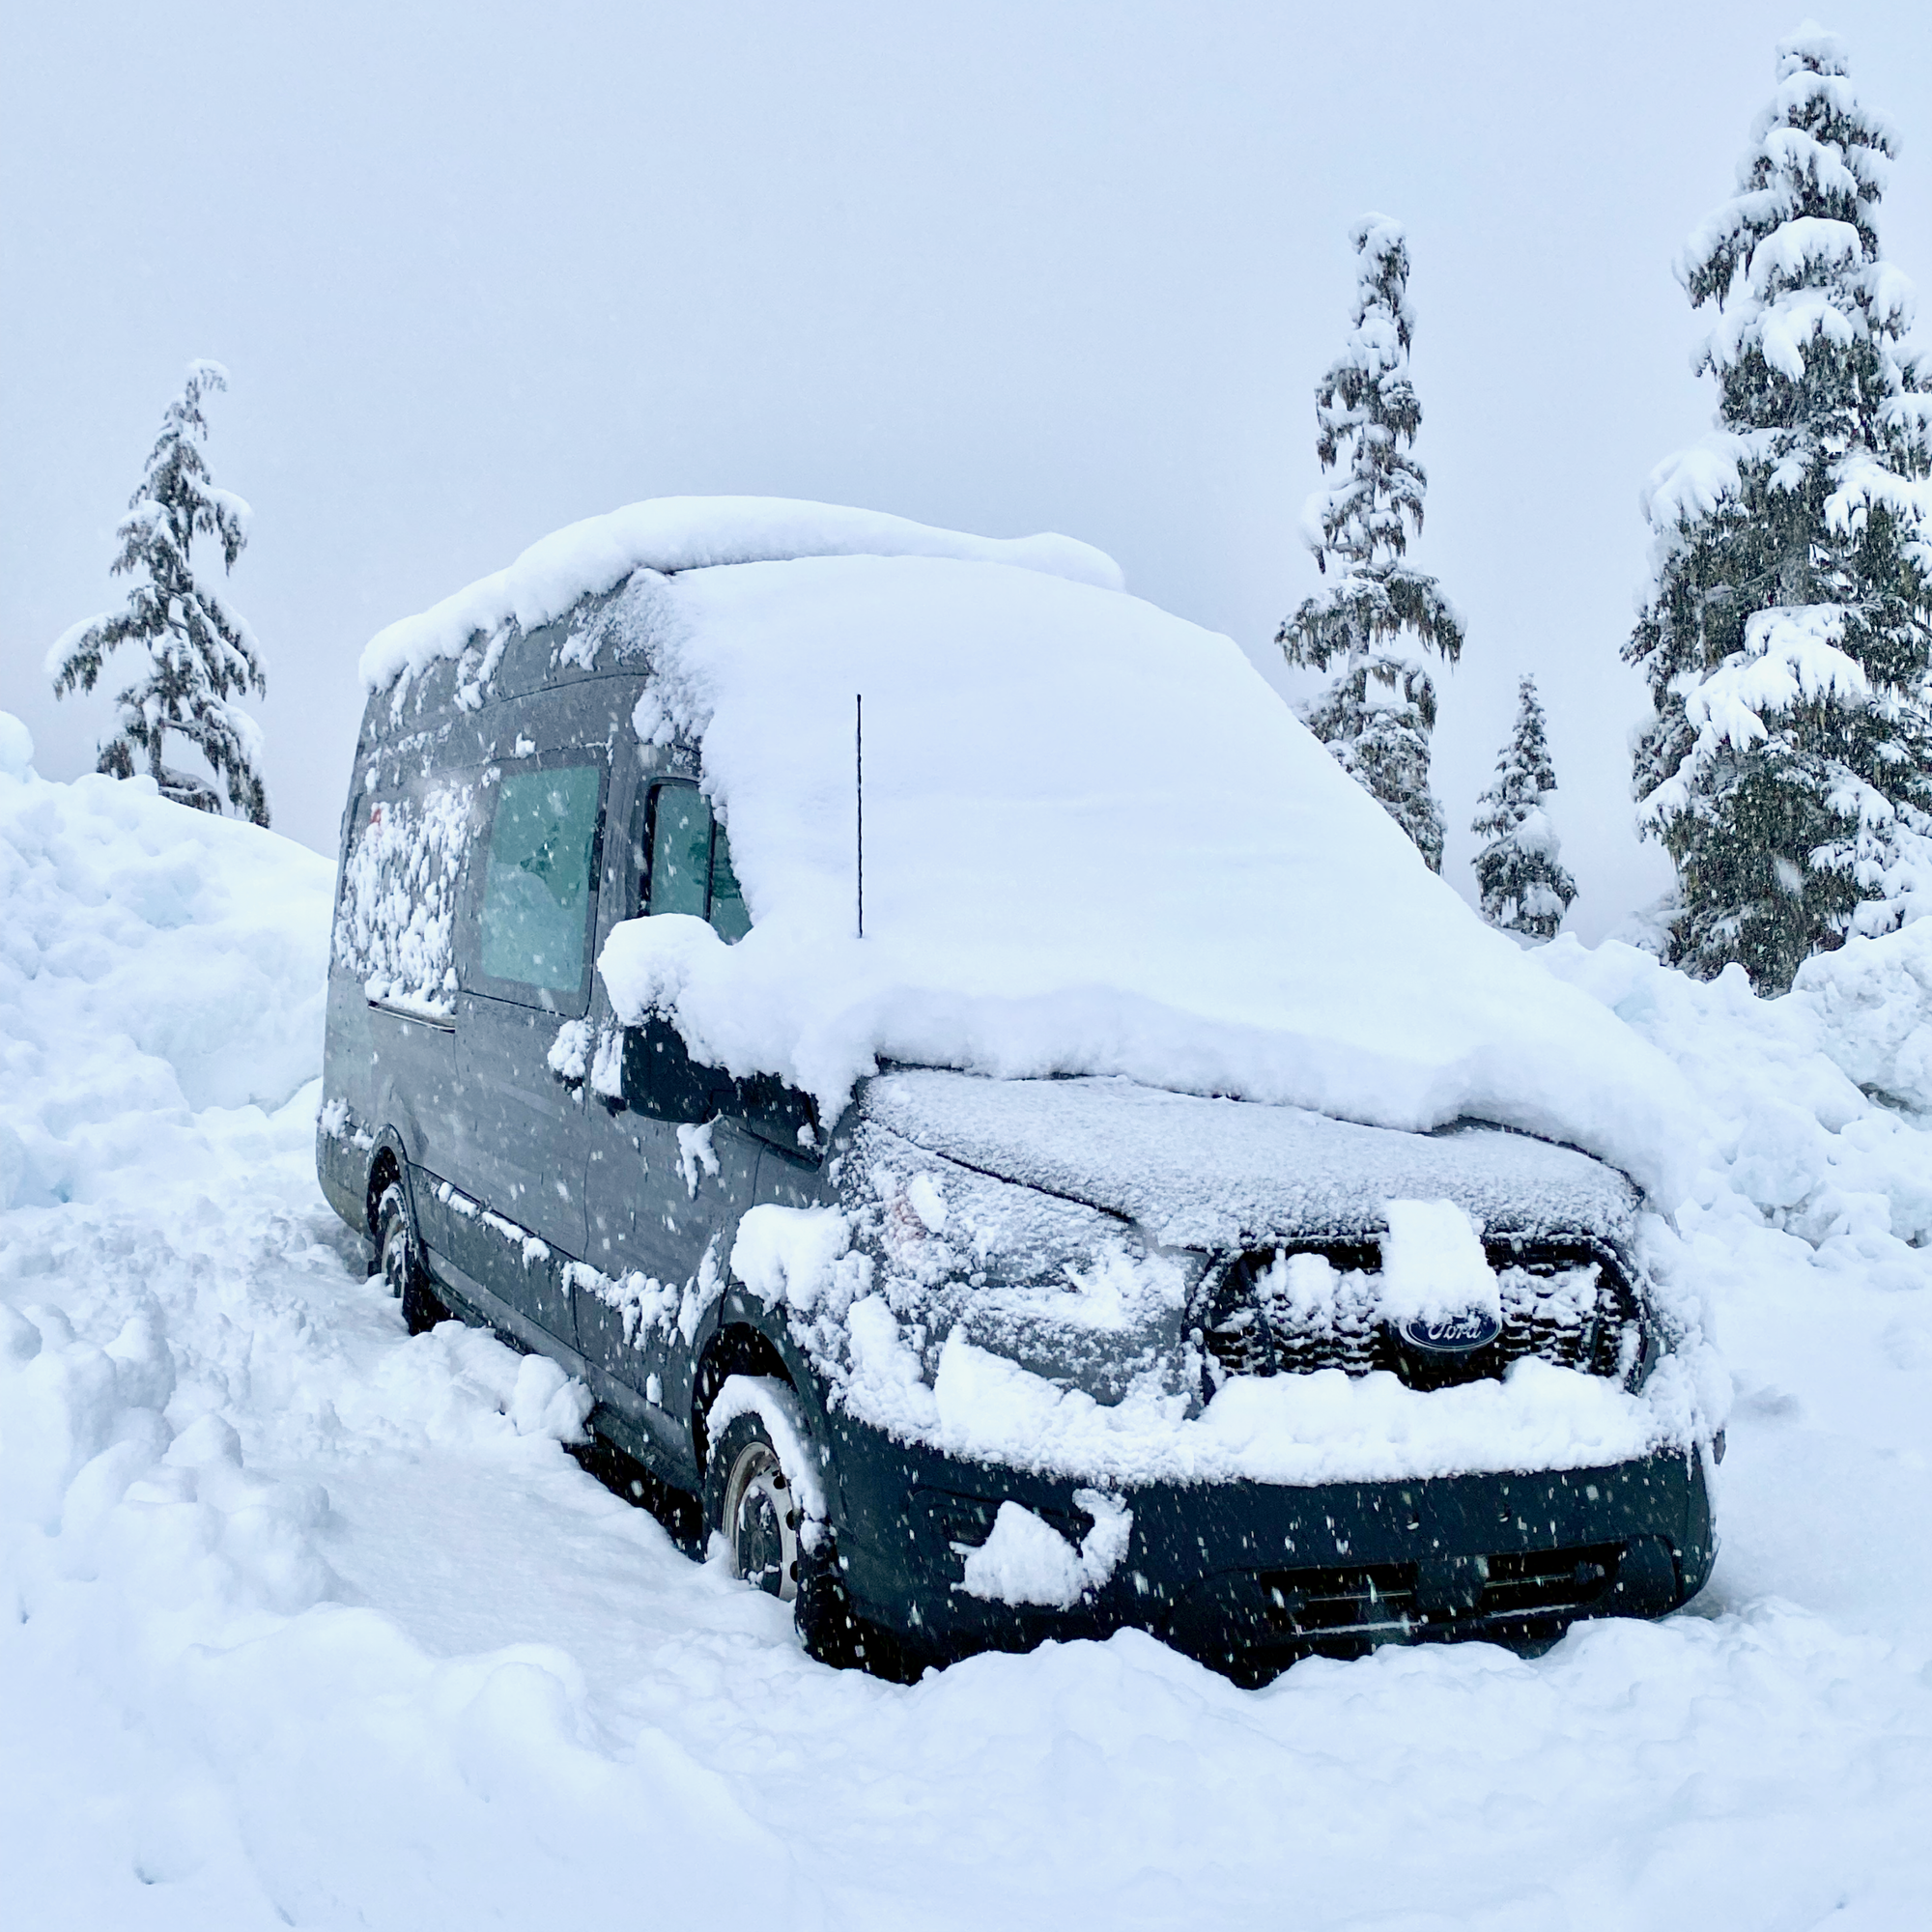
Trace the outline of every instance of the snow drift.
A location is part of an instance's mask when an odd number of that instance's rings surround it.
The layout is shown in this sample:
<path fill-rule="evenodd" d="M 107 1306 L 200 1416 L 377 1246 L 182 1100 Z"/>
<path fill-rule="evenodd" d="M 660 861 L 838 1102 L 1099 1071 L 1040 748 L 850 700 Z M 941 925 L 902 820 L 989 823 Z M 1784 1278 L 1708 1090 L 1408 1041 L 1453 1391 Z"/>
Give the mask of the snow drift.
<path fill-rule="evenodd" d="M 152 1135 L 180 1136 L 193 1108 L 281 1105 L 316 1074 L 322 1041 L 331 866 L 298 845 L 239 823 L 164 803 L 150 778 L 123 781 L 89 774 L 70 785 L 46 783 L 31 770 L 31 743 L 15 719 L 0 716 L 0 1005 L 5 1014 L 5 1097 L 0 1103 L 0 1207 L 70 1200 L 115 1186 L 114 1172 Z"/>
<path fill-rule="evenodd" d="M 1112 588 L 1099 567 L 1054 573 L 1016 566 L 979 538 L 894 534 L 855 512 L 753 505 L 770 534 L 758 540 L 743 499 L 621 512 L 627 530 L 676 518 L 686 559 L 746 552 L 790 559 L 632 575 L 611 606 L 578 602 L 607 589 L 642 544 L 568 531 L 487 582 L 377 638 L 364 671 L 379 684 L 519 624 L 578 611 L 584 637 L 564 640 L 566 661 L 582 662 L 588 648 L 654 673 L 639 729 L 696 746 L 753 921 L 746 939 L 729 947 L 699 920 L 635 921 L 612 935 L 599 963 L 622 1017 L 670 1012 L 691 1046 L 732 1071 L 779 1073 L 815 1095 L 828 1118 L 882 1060 L 1012 1075 L 1122 1074 L 1154 1087 L 1298 1105 L 1377 1125 L 1431 1129 L 1463 1117 L 1499 1122 L 1601 1153 L 1668 1203 L 1689 1095 L 1665 1061 L 1482 925 L 1229 641 Z M 855 695 L 864 695 L 866 938 L 856 937 Z"/>

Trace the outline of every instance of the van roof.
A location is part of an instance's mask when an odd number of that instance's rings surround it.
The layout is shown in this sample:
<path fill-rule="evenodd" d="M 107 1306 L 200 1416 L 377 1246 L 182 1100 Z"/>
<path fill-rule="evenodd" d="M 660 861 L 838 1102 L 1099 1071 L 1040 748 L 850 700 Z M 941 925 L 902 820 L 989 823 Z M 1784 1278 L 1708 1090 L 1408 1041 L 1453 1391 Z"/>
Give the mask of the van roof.
<path fill-rule="evenodd" d="M 419 670 L 438 658 L 454 658 L 474 637 L 490 637 L 513 622 L 526 633 L 564 615 L 582 599 L 611 590 L 640 568 L 662 573 L 757 562 L 851 555 L 935 557 L 1015 566 L 1116 590 L 1124 587 L 1120 567 L 1101 551 L 1052 532 L 1015 539 L 994 539 L 934 527 L 885 513 L 800 500 L 754 497 L 682 497 L 648 499 L 568 526 L 527 548 L 515 561 L 416 615 L 390 624 L 369 640 L 358 667 L 368 691 L 387 689 L 405 670 Z"/>

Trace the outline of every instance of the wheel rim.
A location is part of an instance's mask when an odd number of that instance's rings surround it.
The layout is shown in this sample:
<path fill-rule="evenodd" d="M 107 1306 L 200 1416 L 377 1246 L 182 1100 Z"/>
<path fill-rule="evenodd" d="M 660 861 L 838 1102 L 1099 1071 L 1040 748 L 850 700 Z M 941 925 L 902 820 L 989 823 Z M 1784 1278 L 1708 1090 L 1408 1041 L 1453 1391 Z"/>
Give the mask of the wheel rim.
<path fill-rule="evenodd" d="M 409 1243 L 407 1227 L 398 1222 L 391 1228 L 384 1244 L 382 1255 L 382 1271 L 388 1293 L 392 1296 L 401 1296 L 408 1285 L 409 1267 Z"/>
<path fill-rule="evenodd" d="M 727 1484 L 724 1516 L 734 1575 L 754 1587 L 789 1603 L 797 1595 L 798 1521 L 796 1499 L 774 1448 L 764 1441 L 752 1441 L 738 1454 Z"/>

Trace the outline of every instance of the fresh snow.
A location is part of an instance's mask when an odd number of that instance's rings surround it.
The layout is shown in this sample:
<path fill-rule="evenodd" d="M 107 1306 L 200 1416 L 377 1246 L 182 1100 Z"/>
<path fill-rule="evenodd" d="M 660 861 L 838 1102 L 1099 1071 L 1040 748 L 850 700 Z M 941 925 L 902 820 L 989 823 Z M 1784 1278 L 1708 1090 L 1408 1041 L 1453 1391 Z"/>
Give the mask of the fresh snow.
<path fill-rule="evenodd" d="M 859 1118 L 918 1148 L 936 1150 L 966 1165 L 1134 1220 L 1166 1245 L 1203 1249 L 1241 1245 L 1282 1232 L 1337 1242 L 1377 1241 L 1391 1199 L 1442 1201 L 1496 1232 L 1538 1240 L 1589 1232 L 1621 1251 L 1636 1244 L 1639 1202 L 1629 1182 L 1587 1156 L 1518 1134 L 1474 1126 L 1424 1137 L 1340 1122 L 1303 1110 L 1169 1093 L 1119 1079 L 989 1080 L 911 1067 L 875 1077 L 865 1089 Z M 933 1235 L 942 1232 L 914 1199 L 913 1209 Z"/>
<path fill-rule="evenodd" d="M 942 1344 L 929 1387 L 880 1295 L 852 1305 L 853 1367 L 839 1393 L 850 1409 L 900 1438 L 923 1440 L 949 1454 L 1065 1477 L 1091 1476 L 1114 1483 L 1214 1484 L 1237 1480 L 1303 1484 L 1412 1480 L 1468 1472 L 1604 1467 L 1690 1441 L 1703 1410 L 1689 1366 L 1665 1359 L 1639 1398 L 1610 1380 L 1530 1358 L 1513 1365 L 1505 1378 L 1420 1394 L 1384 1371 L 1352 1379 L 1341 1370 L 1230 1380 L 1195 1419 L 1185 1419 L 1186 1397 L 1158 1389 L 1132 1389 L 1113 1404 L 1065 1387 L 953 1332 Z"/>
<path fill-rule="evenodd" d="M 1480 1230 L 1453 1201 L 1390 1201 L 1386 1208 L 1388 1236 L 1382 1247 L 1382 1308 L 1397 1325 L 1411 1321 L 1441 1321 L 1472 1309 L 1501 1322 L 1500 1292 L 1496 1276 L 1486 1259 Z"/>
<path fill-rule="evenodd" d="M 748 1896 L 800 1928 L 1248 1924 L 1624 1928 L 1914 1925 L 1932 1892 L 1932 962 L 1921 923 L 1812 963 L 1789 999 L 1759 1002 L 1736 975 L 1699 985 L 1630 949 L 1559 939 L 1532 963 L 1640 1035 L 1694 1095 L 1675 1220 L 1648 1219 L 1658 1264 L 1710 1307 L 1738 1384 L 1719 1490 L 1723 1545 L 1710 1588 L 1669 1620 L 1586 1624 L 1539 1660 L 1481 1645 L 1385 1650 L 1354 1663 L 1306 1662 L 1262 1691 L 1242 1691 L 1141 1634 L 979 1658 L 905 1690 L 807 1661 L 782 1607 L 684 1559 L 653 1521 L 598 1488 L 564 1453 L 582 1399 L 546 1365 L 453 1325 L 412 1340 L 315 1187 L 312 1157 L 330 868 L 283 839 L 163 804 L 142 782 L 40 781 L 23 732 L 0 718 L 0 1122 L 8 1136 L 0 1245 L 0 1827 L 9 1924 L 87 1927 L 532 1927 L 631 1910 L 706 1924 Z"/>
<path fill-rule="evenodd" d="M 1522 1136 L 1480 1129 L 1425 1138 L 1339 1122 L 1287 1109 L 1162 1094 L 1117 1081 L 998 1082 L 927 1069 L 875 1077 L 835 1146 L 844 1208 L 755 1208 L 745 1218 L 731 1258 L 734 1274 L 788 1318 L 792 1335 L 840 1407 L 898 1440 L 1027 1471 L 1114 1484 L 1378 1481 L 1534 1468 L 1587 1468 L 1662 1452 L 1706 1454 L 1729 1408 L 1729 1388 L 1694 1292 L 1672 1278 L 1669 1233 L 1601 1162 Z M 1475 1309 L 1501 1320 L 1503 1293 L 1477 1231 L 1501 1238 L 1593 1238 L 1621 1255 L 1639 1281 L 1655 1250 L 1664 1271 L 1646 1291 L 1673 1349 L 1638 1390 L 1542 1360 L 1518 1364 L 1505 1378 L 1424 1394 L 1384 1371 L 1352 1378 L 1341 1370 L 1231 1380 L 1201 1407 L 1182 1319 L 1205 1251 L 1314 1239 L 1379 1245 L 1381 1267 L 1338 1279 L 1319 1256 L 1293 1257 L 1283 1286 L 1321 1328 L 1315 1303 L 1347 1292 L 1375 1319 L 1441 1319 Z M 1597 1269 L 1570 1289 L 1594 1297 Z"/>
<path fill-rule="evenodd" d="M 752 562 L 850 555 L 940 557 L 1000 563 L 1119 589 L 1123 578 L 1113 559 L 1083 542 L 1051 533 L 1013 539 L 991 539 L 940 529 L 885 513 L 789 499 L 743 497 L 654 498 L 570 526 L 532 545 L 508 568 L 475 582 L 421 614 L 390 625 L 371 639 L 359 663 L 363 681 L 371 691 L 385 689 L 408 670 L 419 670 L 438 658 L 455 658 L 475 636 L 492 637 L 512 621 L 530 631 L 564 614 L 583 596 L 611 589 L 639 569 L 668 573 Z"/>
<path fill-rule="evenodd" d="M 968 1595 L 1009 1605 L 1068 1608 L 1109 1580 L 1128 1548 L 1133 1514 L 1120 1498 L 1089 1488 L 1075 1492 L 1073 1501 L 1094 1520 L 1078 1548 L 1037 1515 L 1011 1501 L 1002 1502 L 987 1541 L 971 1550 L 965 1560 L 963 1588 Z"/>

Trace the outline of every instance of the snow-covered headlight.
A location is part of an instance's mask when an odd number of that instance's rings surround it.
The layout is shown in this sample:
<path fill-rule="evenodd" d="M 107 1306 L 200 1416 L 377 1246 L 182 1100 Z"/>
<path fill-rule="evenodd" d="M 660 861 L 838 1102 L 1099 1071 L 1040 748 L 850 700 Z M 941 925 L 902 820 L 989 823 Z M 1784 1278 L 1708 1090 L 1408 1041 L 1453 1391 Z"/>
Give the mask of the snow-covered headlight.
<path fill-rule="evenodd" d="M 1115 1402 L 1134 1386 L 1171 1392 L 1192 1386 L 1192 1366 L 1185 1361 L 1184 1311 L 1201 1258 L 1153 1248 L 1131 1223 L 1081 1204 L 960 1166 L 890 1135 L 870 1135 L 867 1160 L 848 1171 L 845 1205 L 858 1245 L 873 1257 L 877 1288 L 930 1370 L 944 1342 L 953 1333 L 1064 1387 L 1078 1387 L 1101 1402 Z"/>

